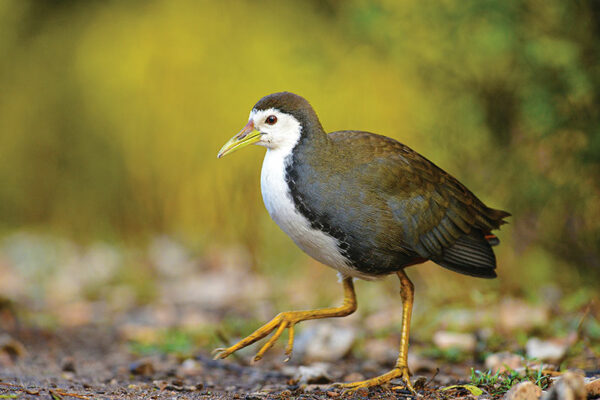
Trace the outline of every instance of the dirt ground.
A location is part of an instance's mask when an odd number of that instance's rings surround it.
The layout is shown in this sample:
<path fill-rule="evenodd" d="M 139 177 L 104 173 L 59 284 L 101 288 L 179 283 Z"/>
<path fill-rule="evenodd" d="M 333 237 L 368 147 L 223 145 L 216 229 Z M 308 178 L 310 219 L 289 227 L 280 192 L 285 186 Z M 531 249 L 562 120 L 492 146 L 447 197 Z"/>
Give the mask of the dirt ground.
<path fill-rule="evenodd" d="M 257 365 L 248 366 L 236 360 L 213 361 L 209 354 L 199 353 L 192 359 L 182 359 L 176 356 L 164 355 L 140 358 L 129 351 L 116 333 L 110 330 L 90 326 L 76 330 L 56 332 L 36 330 L 23 330 L 18 333 L 18 339 L 24 348 L 21 355 L 4 356 L 0 373 L 0 394 L 5 398 L 36 399 L 47 398 L 141 399 L 237 399 L 289 398 L 326 399 L 348 396 L 330 385 L 331 379 L 356 378 L 361 376 L 349 375 L 361 367 L 361 361 L 346 359 L 336 364 L 330 378 L 317 378 L 316 382 L 299 385 L 294 376 L 295 366 L 288 366 L 279 360 L 267 359 Z M 374 389 L 360 392 L 350 397 L 388 398 L 411 397 L 409 393 L 401 389 L 389 390 Z M 442 380 L 448 381 L 449 376 L 428 382 L 428 389 L 420 391 L 428 398 L 446 398 L 450 395 L 431 392 Z M 386 367 L 380 366 L 382 373 Z"/>
<path fill-rule="evenodd" d="M 37 399 L 139 399 L 286 399 L 290 398 L 311 399 L 358 398 L 386 399 L 414 398 L 409 392 L 400 388 L 375 388 L 349 394 L 331 386 L 332 381 L 363 378 L 356 371 L 372 374 L 385 372 L 389 365 L 378 365 L 348 357 L 336 363 L 326 376 L 318 376 L 309 383 L 299 384 L 297 377 L 298 365 L 287 365 L 277 358 L 268 358 L 254 366 L 246 365 L 242 359 L 213 361 L 208 353 L 200 352 L 190 358 L 166 354 L 143 357 L 132 353 L 116 331 L 95 326 L 88 326 L 76 329 L 56 331 L 29 329 L 21 329 L 11 334 L 17 344 L 5 345 L 0 362 L 0 398 Z M 467 370 L 464 365 L 439 364 L 439 370 L 422 377 L 414 376 L 413 381 L 418 388 L 418 393 L 425 399 L 477 398 L 464 388 L 440 390 L 445 385 L 469 382 L 469 378 L 460 372 Z M 485 393 L 479 399 L 501 397 Z M 598 375 L 600 371 L 586 371 L 589 376 Z"/>
<path fill-rule="evenodd" d="M 363 380 L 389 371 L 396 361 L 402 310 L 396 281 L 356 282 L 360 309 L 348 318 L 302 322 L 297 328 L 293 359 L 283 363 L 286 333 L 258 364 L 249 363 L 257 347 L 245 348 L 224 360 L 212 361 L 210 350 L 234 343 L 281 311 L 338 304 L 341 294 L 332 273 L 320 265 L 307 265 L 301 275 L 275 274 L 269 278 L 252 270 L 247 253 L 233 249 L 217 249 L 200 257 L 170 239 L 158 238 L 147 250 L 121 249 L 104 244 L 83 248 L 51 238 L 17 234 L 4 244 L 4 258 L 0 258 L 0 399 L 12 398 L 25 399 L 259 399 L 412 398 L 411 393 L 393 383 L 388 387 L 344 393 L 331 383 Z M 500 399 L 512 385 L 527 379 L 546 391 L 553 384 L 551 370 L 577 370 L 589 378 L 600 375 L 600 309 L 595 290 L 568 291 L 558 287 L 539 287 L 532 299 L 504 294 L 486 287 L 469 286 L 469 294 L 462 293 L 462 280 L 449 280 L 442 270 L 430 275 L 426 265 L 412 273 L 418 291 L 411 326 L 409 365 L 413 373 L 412 382 L 421 398 L 441 400 L 453 398 Z M 474 394 L 466 387 L 447 387 L 471 383 L 477 387 Z M 489 371 L 509 367 L 502 377 Z M 55 260 L 51 267 L 43 260 Z"/>

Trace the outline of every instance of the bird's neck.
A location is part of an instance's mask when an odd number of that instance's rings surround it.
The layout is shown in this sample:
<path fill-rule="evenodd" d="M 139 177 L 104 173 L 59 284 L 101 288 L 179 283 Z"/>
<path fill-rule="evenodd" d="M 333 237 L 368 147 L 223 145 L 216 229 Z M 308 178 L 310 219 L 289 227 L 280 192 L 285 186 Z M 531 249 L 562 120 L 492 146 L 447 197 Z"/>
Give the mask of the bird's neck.
<path fill-rule="evenodd" d="M 303 127 L 303 131 L 295 145 L 290 152 L 290 162 L 310 165 L 321 160 L 326 159 L 325 154 L 331 150 L 331 140 L 319 125 L 318 127 Z"/>
<path fill-rule="evenodd" d="M 278 159 L 286 165 L 292 163 L 311 164 L 322 158 L 323 154 L 330 150 L 331 141 L 320 125 L 316 126 L 299 126 L 298 131 L 290 132 L 287 137 L 291 140 L 281 141 L 276 148 L 267 146 L 266 159 Z"/>

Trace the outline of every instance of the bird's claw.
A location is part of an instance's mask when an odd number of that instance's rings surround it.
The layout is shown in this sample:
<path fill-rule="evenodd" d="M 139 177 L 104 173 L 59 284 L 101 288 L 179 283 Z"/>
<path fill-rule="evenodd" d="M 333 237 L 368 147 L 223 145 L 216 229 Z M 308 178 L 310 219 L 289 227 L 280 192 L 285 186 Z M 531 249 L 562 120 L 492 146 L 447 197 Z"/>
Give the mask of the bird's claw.
<path fill-rule="evenodd" d="M 404 381 L 405 387 L 407 389 L 415 395 L 417 394 L 410 381 L 410 372 L 407 366 L 401 365 L 394 368 L 394 369 L 382 375 L 366 380 L 347 383 L 335 383 L 334 387 L 342 388 L 344 393 L 350 394 L 355 392 L 359 389 L 382 385 L 388 383 L 393 379 L 400 378 Z"/>
<path fill-rule="evenodd" d="M 272 332 L 275 331 L 272 337 L 264 344 L 253 358 L 252 363 L 257 362 L 261 360 L 266 351 L 270 349 L 286 328 L 289 330 L 289 338 L 285 353 L 286 357 L 284 361 L 289 361 L 292 355 L 294 336 L 294 325 L 302 319 L 302 312 L 284 312 L 279 314 L 268 323 L 264 325 L 247 337 L 230 347 L 226 348 L 218 348 L 212 351 L 212 355 L 215 360 L 225 358 L 235 352 L 267 336 Z"/>
<path fill-rule="evenodd" d="M 212 357 L 213 355 L 213 360 L 221 359 L 225 358 L 232 353 L 228 352 L 226 348 L 215 348 L 211 353 Z"/>

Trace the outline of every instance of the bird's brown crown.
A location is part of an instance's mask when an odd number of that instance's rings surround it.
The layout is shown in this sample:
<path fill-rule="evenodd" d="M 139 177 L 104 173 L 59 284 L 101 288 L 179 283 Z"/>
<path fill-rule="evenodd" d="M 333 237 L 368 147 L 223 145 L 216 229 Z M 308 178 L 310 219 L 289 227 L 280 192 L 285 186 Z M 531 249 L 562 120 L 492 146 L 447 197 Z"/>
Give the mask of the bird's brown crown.
<path fill-rule="evenodd" d="M 266 96 L 259 100 L 252 109 L 259 110 L 266 110 L 272 108 L 293 116 L 302 124 L 304 128 L 311 127 L 317 127 L 322 128 L 316 113 L 309 102 L 299 95 L 289 92 L 278 92 Z"/>

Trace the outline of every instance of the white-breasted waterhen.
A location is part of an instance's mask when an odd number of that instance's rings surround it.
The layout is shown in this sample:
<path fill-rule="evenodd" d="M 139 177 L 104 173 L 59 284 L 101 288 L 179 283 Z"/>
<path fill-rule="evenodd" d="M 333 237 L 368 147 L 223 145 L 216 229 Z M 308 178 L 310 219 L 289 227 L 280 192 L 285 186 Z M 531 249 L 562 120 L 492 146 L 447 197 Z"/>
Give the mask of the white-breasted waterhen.
<path fill-rule="evenodd" d="M 290 332 L 286 355 L 291 357 L 295 324 L 304 320 L 346 316 L 354 312 L 357 306 L 352 278 L 371 280 L 393 273 L 400 277 L 403 310 L 400 352 L 396 365 L 390 372 L 368 380 L 340 385 L 352 390 L 386 383 L 395 378 L 402 378 L 408 388 L 412 390 L 407 362 L 408 343 L 414 288 L 404 271 L 406 267 L 430 260 L 446 268 L 463 274 L 485 278 L 496 278 L 496 260 L 492 248 L 499 240 L 490 232 L 500 227 L 509 213 L 487 207 L 469 190 L 456 179 L 410 148 L 390 138 L 362 131 L 340 131 L 327 134 L 310 104 L 303 98 L 288 91 L 265 96 L 252 108 L 247 125 L 223 146 L 218 154 L 219 158 L 252 143 L 267 147 L 261 174 L 261 186 L 264 203 L 271 217 L 300 248 L 316 260 L 337 270 L 341 276 L 344 289 L 343 306 L 316 310 L 284 312 L 232 347 L 215 350 L 215 358 L 223 358 L 275 332 L 253 359 L 258 361 L 287 328 Z"/>

